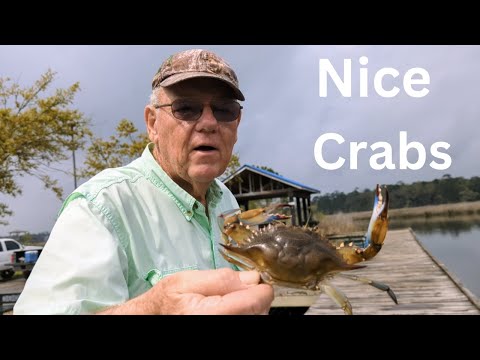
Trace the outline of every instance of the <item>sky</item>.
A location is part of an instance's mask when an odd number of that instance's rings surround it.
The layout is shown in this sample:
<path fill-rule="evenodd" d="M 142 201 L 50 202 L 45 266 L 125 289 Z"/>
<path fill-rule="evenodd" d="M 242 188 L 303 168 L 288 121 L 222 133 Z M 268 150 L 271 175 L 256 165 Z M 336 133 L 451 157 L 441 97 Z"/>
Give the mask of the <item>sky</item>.
<path fill-rule="evenodd" d="M 246 99 L 235 150 L 242 164 L 264 165 L 272 168 L 283 176 L 317 189 L 322 193 L 371 189 L 377 184 L 393 184 L 399 182 L 429 181 L 447 174 L 469 178 L 480 175 L 480 146 L 478 126 L 480 119 L 480 46 L 331 46 L 240 46 L 198 45 L 175 46 L 40 46 L 0 46 L 0 78 L 9 77 L 27 87 L 49 68 L 57 73 L 53 88 L 65 88 L 78 81 L 82 90 L 75 97 L 74 106 L 91 119 L 93 132 L 102 138 L 111 135 L 120 120 L 126 117 L 140 129 L 144 129 L 143 111 L 151 91 L 151 81 L 163 60 L 175 52 L 191 48 L 202 48 L 214 51 L 221 56 L 234 68 Z M 17 178 L 24 192 L 15 198 L 0 195 L 0 201 L 7 204 L 15 214 L 8 218 L 9 225 L 0 227 L 0 236 L 17 229 L 33 232 L 51 231 L 62 202 L 34 177 Z M 331 78 L 327 76 L 327 95 L 320 98 L 320 59 L 328 60 L 341 79 L 344 75 L 344 59 L 351 59 L 351 97 L 343 96 Z M 407 142 L 419 142 L 426 149 L 426 163 L 417 170 L 400 169 L 400 134 L 407 132 Z M 334 163 L 340 156 L 346 159 L 344 165 L 337 170 L 327 170 L 316 161 L 314 150 L 318 137 L 329 133 L 336 133 L 345 139 L 345 143 L 325 142 L 321 154 L 327 162 Z M 404 78 L 411 68 L 424 68 L 430 77 L 429 83 L 412 85 L 415 92 L 427 87 L 429 93 L 422 97 L 412 97 L 405 91 Z M 370 164 L 370 156 L 382 152 L 384 148 L 372 150 L 370 146 L 377 142 L 386 142 L 391 145 L 393 169 L 373 170 Z M 385 90 L 399 87 L 399 94 L 388 99 L 378 94 L 374 86 L 374 78 L 386 68 L 395 68 L 399 75 L 395 78 L 387 75 L 382 83 Z M 452 158 L 448 169 L 436 170 L 429 165 L 432 160 L 443 164 L 431 154 L 430 147 L 437 142 L 447 142 L 451 147 L 438 150 Z M 367 142 L 368 148 L 359 152 L 356 169 L 350 169 L 350 147 L 352 142 Z M 51 174 L 60 181 L 66 195 L 74 190 L 71 176 Z M 366 73 L 368 97 L 360 97 L 361 72 Z M 407 153 L 410 163 L 417 160 L 417 153 L 411 149 Z M 57 165 L 69 171 L 72 164 L 68 161 Z M 368 64 L 361 66 L 359 58 L 368 57 Z M 78 154 L 79 162 L 84 158 Z"/>

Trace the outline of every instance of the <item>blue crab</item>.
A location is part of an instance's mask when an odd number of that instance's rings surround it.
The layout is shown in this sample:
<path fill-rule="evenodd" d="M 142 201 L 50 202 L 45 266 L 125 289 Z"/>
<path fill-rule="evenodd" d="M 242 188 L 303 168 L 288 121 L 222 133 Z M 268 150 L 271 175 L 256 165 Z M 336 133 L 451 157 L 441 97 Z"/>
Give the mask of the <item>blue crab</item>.
<path fill-rule="evenodd" d="M 365 283 L 387 292 L 394 302 L 398 303 L 395 295 L 389 286 L 366 278 L 341 273 L 345 271 L 363 268 L 359 263 L 373 258 L 381 249 L 388 229 L 388 217 L 389 195 L 385 187 L 385 200 L 383 200 L 381 186 L 376 186 L 373 211 L 365 238 L 364 247 L 358 247 L 352 245 L 335 247 L 314 229 L 286 225 L 280 221 L 285 219 L 284 215 L 272 213 L 278 205 L 241 212 L 238 208 L 218 216 L 224 242 L 220 251 L 225 260 L 243 269 L 259 271 L 262 281 L 269 284 L 324 292 L 340 305 L 346 314 L 352 314 L 352 307 L 346 296 L 328 281 L 334 276 L 338 275 Z M 257 226 L 269 224 L 262 229 Z"/>

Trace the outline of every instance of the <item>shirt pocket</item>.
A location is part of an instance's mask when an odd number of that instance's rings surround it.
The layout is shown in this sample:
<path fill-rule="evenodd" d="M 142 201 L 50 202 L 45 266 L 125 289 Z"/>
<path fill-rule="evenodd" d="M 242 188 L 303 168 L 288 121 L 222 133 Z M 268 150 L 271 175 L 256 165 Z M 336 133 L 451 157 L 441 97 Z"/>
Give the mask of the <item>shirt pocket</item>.
<path fill-rule="evenodd" d="M 178 267 L 180 268 L 164 269 L 162 270 L 155 268 L 148 271 L 144 279 L 153 287 L 157 282 L 166 277 L 175 273 L 183 271 L 192 270 L 198 270 L 198 266 L 196 265 L 191 265 L 193 266 Z"/>

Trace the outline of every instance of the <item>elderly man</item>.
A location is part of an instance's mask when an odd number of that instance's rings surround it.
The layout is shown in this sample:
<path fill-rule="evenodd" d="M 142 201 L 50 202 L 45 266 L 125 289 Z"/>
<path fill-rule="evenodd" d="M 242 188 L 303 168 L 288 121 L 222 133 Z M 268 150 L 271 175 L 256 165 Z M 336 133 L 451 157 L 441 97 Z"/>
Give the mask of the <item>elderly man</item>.
<path fill-rule="evenodd" d="M 274 296 L 271 286 L 260 283 L 259 273 L 234 271 L 217 250 L 221 235 L 215 218 L 221 213 L 239 206 L 230 191 L 216 178 L 224 172 L 231 156 L 241 117 L 241 107 L 237 100 L 244 100 L 235 72 L 224 60 L 212 52 L 196 49 L 174 54 L 163 63 L 153 79 L 151 100 L 144 112 L 150 141 L 141 157 L 124 167 L 105 170 L 76 189 L 64 203 L 50 237 L 14 309 L 15 314 L 51 313 L 58 314 L 267 314 Z"/>

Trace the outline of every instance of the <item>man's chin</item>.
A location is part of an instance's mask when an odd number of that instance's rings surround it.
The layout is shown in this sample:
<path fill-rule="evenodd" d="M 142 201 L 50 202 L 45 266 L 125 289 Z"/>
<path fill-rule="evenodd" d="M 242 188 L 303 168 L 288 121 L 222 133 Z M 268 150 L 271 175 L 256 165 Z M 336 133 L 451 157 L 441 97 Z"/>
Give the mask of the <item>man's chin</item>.
<path fill-rule="evenodd" d="M 193 167 L 189 170 L 190 176 L 194 181 L 205 183 L 208 182 L 212 182 L 212 181 L 223 173 L 219 167 L 214 165 L 198 165 Z"/>

